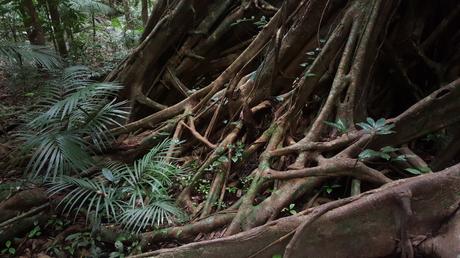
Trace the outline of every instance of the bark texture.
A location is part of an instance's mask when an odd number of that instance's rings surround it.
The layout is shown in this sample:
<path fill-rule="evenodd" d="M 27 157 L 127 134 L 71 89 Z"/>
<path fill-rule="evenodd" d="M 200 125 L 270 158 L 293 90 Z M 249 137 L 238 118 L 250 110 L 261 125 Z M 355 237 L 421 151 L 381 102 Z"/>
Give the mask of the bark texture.
<path fill-rule="evenodd" d="M 134 160 L 166 136 L 185 142 L 177 153 L 167 153 L 185 166 L 195 163 L 186 185 L 182 187 L 177 201 L 195 218 L 190 224 L 142 234 L 142 247 L 147 251 L 156 242 L 174 238 L 189 242 L 196 236 L 221 237 L 225 238 L 160 252 L 161 256 L 182 257 L 181 255 L 215 257 L 230 252 L 246 257 L 253 255 L 264 257 L 278 253 L 290 258 L 310 254 L 314 257 L 335 257 L 343 252 L 343 257 L 376 257 L 401 253 L 406 258 L 414 255 L 414 234 L 424 235 L 431 240 L 423 252 L 438 252 L 434 244 L 443 241 L 428 233 L 439 228 L 456 210 L 458 189 L 448 180 L 457 181 L 458 165 L 444 172 L 405 181 L 391 181 L 412 176 L 413 169 L 435 170 L 459 163 L 458 156 L 443 153 L 448 149 L 458 154 L 456 129 L 460 120 L 459 48 L 447 47 L 460 45 L 460 33 L 455 26 L 460 19 L 458 2 L 447 0 L 440 4 L 417 1 L 379 0 L 332 0 L 271 1 L 257 0 L 229 1 L 159 1 L 154 5 L 139 46 L 107 77 L 107 81 L 119 81 L 126 86 L 122 95 L 131 102 L 131 115 L 127 124 L 111 131 L 120 136 L 115 155 L 126 161 Z M 425 137 L 435 134 L 454 135 L 443 148 L 430 148 Z M 340 196 L 326 195 L 323 189 L 337 182 L 345 185 Z M 280 219 L 292 204 L 305 215 Z M 204 195 L 197 190 L 205 179 L 209 182 L 209 191 Z M 227 192 L 228 186 L 238 188 L 238 195 Z M 370 151 L 386 154 L 366 156 Z M 381 187 L 377 192 L 358 194 Z M 322 203 L 326 203 L 314 210 L 308 209 Z M 232 206 L 224 210 L 222 203 Z M 454 234 L 447 230 L 444 235 Z"/>

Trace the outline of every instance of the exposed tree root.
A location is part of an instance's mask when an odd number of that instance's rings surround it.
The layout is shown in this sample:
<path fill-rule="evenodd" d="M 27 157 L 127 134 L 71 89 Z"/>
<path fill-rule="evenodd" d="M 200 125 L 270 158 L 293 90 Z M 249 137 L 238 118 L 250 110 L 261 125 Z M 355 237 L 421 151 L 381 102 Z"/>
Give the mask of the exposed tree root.
<path fill-rule="evenodd" d="M 449 43 L 455 44 L 457 39 L 434 40 L 441 35 L 454 30 L 452 25 L 458 18 L 458 7 L 441 12 L 445 17 L 437 16 L 428 11 L 418 16 L 411 12 L 415 7 L 425 10 L 430 5 L 415 1 L 379 0 L 324 1 L 320 0 L 285 1 L 222 1 L 214 2 L 183 0 L 168 5 L 161 0 L 154 9 L 141 44 L 106 80 L 121 80 L 127 87 L 124 95 L 132 101 L 132 115 L 129 123 L 111 131 L 118 135 L 129 133 L 123 140 L 124 147 L 116 154 L 124 160 L 132 160 L 153 146 L 164 133 L 184 142 L 178 152 L 168 151 L 168 159 L 174 157 L 185 164 L 196 161 L 197 167 L 177 198 L 178 202 L 199 219 L 188 225 L 143 234 L 142 246 L 148 249 L 151 243 L 168 239 L 189 240 L 197 234 L 225 227 L 225 238 L 152 254 L 215 257 L 230 251 L 242 257 L 254 256 L 263 257 L 278 253 L 286 248 L 286 257 L 303 256 L 299 246 L 309 243 L 306 252 L 314 257 L 328 257 L 343 251 L 343 256 L 362 257 L 359 248 L 371 249 L 369 256 L 391 255 L 398 248 L 404 257 L 411 257 L 420 250 L 412 248 L 412 233 L 427 234 L 453 211 L 428 198 L 428 193 L 445 200 L 434 188 L 451 196 L 458 188 L 441 189 L 441 182 L 459 168 L 455 167 L 437 177 L 430 175 L 407 181 L 391 182 L 409 175 L 403 170 L 409 168 L 442 167 L 458 162 L 457 157 L 438 152 L 433 164 L 415 148 L 421 137 L 440 130 L 457 128 L 460 118 L 460 84 L 455 63 L 460 55 L 459 50 L 443 51 Z M 339 202 L 332 202 L 310 214 L 279 220 L 285 208 L 292 204 L 310 208 L 322 194 L 321 186 L 333 181 L 347 181 L 342 197 L 354 196 L 338 206 Z M 224 201 L 234 202 L 226 192 L 228 185 L 239 185 L 250 177 L 250 183 L 240 192 L 236 214 L 218 214 Z M 381 126 L 394 127 L 382 133 L 378 128 L 359 128 L 355 125 L 369 117 L 386 119 Z M 360 156 L 365 150 L 377 152 L 385 147 L 395 149 L 385 158 Z M 456 136 L 444 148 L 458 154 L 458 133 L 449 133 Z M 206 194 L 198 193 L 197 189 L 203 177 L 212 182 Z M 383 189 L 371 194 L 360 192 L 383 185 Z M 256 22 L 261 11 L 268 22 Z M 372 230 L 382 233 L 382 238 L 371 235 Z M 439 213 L 423 211 L 422 205 Z M 425 185 L 428 189 L 421 191 L 419 185 Z M 238 154 L 235 145 L 243 146 Z M 431 188 L 426 177 L 434 181 Z M 239 240 L 255 240 L 239 244 Z M 393 162 L 397 156 L 404 161 Z M 326 243 L 331 248 L 320 248 Z M 206 15 L 207 8 L 214 10 Z"/>
<path fill-rule="evenodd" d="M 405 208 L 399 204 L 405 193 L 409 193 L 410 209 L 415 216 L 410 216 L 405 229 L 410 241 L 414 243 L 423 236 L 429 236 L 446 221 L 455 225 L 459 215 L 455 215 L 460 203 L 460 165 L 456 165 L 436 174 L 429 174 L 410 179 L 402 180 L 391 183 L 380 189 L 344 200 L 337 201 L 338 205 L 331 203 L 329 209 L 322 207 L 315 208 L 303 214 L 277 220 L 243 233 L 219 239 L 190 244 L 176 248 L 144 253 L 142 257 L 221 257 L 222 254 L 231 253 L 233 257 L 248 257 L 262 249 L 264 250 L 255 257 L 270 257 L 277 254 L 286 254 L 282 257 L 334 257 L 337 253 L 344 257 L 381 257 L 395 254 L 400 246 L 402 223 L 401 210 Z M 423 250 L 432 251 L 433 242 L 438 242 L 440 248 L 455 243 L 454 251 L 438 249 L 436 251 L 459 255 L 457 248 L 459 242 L 454 233 L 457 227 L 443 227 L 442 233 L 431 242 L 422 243 L 422 247 L 416 247 L 416 251 Z M 295 238 L 289 237 L 281 241 L 275 241 L 296 229 L 300 228 Z M 289 242 L 290 249 L 286 249 Z M 444 257 L 456 257 L 454 256 L 440 256 Z M 271 245 L 272 241 L 277 244 Z"/>

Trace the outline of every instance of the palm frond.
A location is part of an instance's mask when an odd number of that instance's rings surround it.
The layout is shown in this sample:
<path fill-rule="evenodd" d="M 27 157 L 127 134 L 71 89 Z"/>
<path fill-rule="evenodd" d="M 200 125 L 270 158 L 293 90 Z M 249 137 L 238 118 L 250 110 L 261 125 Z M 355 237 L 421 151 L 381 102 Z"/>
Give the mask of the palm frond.
<path fill-rule="evenodd" d="M 116 103 L 114 98 L 112 101 L 100 107 L 85 113 L 86 119 L 82 129 L 86 134 L 90 135 L 92 141 L 95 146 L 100 150 L 106 148 L 106 142 L 113 140 L 112 136 L 109 132 L 109 127 L 114 126 L 122 126 L 119 121 L 125 120 L 129 113 L 125 107 L 126 102 L 120 102 Z M 78 113 L 84 113 L 82 112 L 75 112 L 74 114 L 78 115 Z"/>
<path fill-rule="evenodd" d="M 103 102 L 104 98 L 115 97 L 118 90 L 122 88 L 121 86 L 116 84 L 110 83 L 93 83 L 74 91 L 66 92 L 63 99 L 56 102 L 44 113 L 37 119 L 42 120 L 50 120 L 58 117 L 62 120 L 67 116 L 78 110 L 82 111 L 83 109 L 84 113 L 89 107 L 89 109 L 101 102 Z"/>
<path fill-rule="evenodd" d="M 165 196 L 166 194 L 165 190 L 173 183 L 172 178 L 179 176 L 182 172 L 180 168 L 174 164 L 167 161 L 166 158 L 166 154 L 170 147 L 174 148 L 176 142 L 168 139 L 153 148 L 142 158 L 134 162 L 133 167 L 126 169 L 122 176 L 125 181 L 126 181 L 127 185 L 124 191 L 131 192 L 129 203 L 131 207 L 135 207 L 139 205 L 144 206 L 143 196 L 151 196 L 156 195 L 161 196 Z"/>
<path fill-rule="evenodd" d="M 118 198 L 116 189 L 105 185 L 104 182 L 97 180 L 85 178 L 75 178 L 67 176 L 62 176 L 59 181 L 52 183 L 51 187 L 48 190 L 49 195 L 52 196 L 59 193 L 63 194 L 63 198 L 58 206 L 62 207 L 63 213 L 75 213 L 75 217 L 80 212 L 83 207 L 86 210 L 87 220 L 92 217 L 95 222 L 103 213 L 107 218 L 115 220 L 117 219 L 117 215 L 122 208 L 121 204 Z"/>
<path fill-rule="evenodd" d="M 173 202 L 169 200 L 158 200 L 146 206 L 138 208 L 134 208 L 126 209 L 121 216 L 120 220 L 127 230 L 136 232 L 137 233 L 148 226 L 153 227 L 158 227 L 163 224 L 171 224 L 175 220 L 183 220 L 186 216 L 184 212 L 179 208 Z"/>
<path fill-rule="evenodd" d="M 82 209 L 87 210 L 87 220 L 91 218 L 96 221 L 101 218 L 121 223 L 129 230 L 138 232 L 148 227 L 158 227 L 165 224 L 183 220 L 186 216 L 184 212 L 173 203 L 168 194 L 168 190 L 176 176 L 181 173 L 180 167 L 166 161 L 166 151 L 175 146 L 175 142 L 167 139 L 159 145 L 155 147 L 141 159 L 135 162 L 132 166 L 112 161 L 106 162 L 101 169 L 101 174 L 93 178 L 75 178 L 63 175 L 53 182 L 48 191 L 50 195 L 60 194 L 64 196 L 60 204 L 64 212 L 78 212 Z"/>
<path fill-rule="evenodd" d="M 31 45 L 20 44 L 14 43 L 0 42 L 0 58 L 8 62 L 13 63 L 29 63 L 36 66 L 45 68 L 49 70 L 60 68 L 62 65 L 62 61 L 58 54 L 57 54 L 45 46 Z"/>
<path fill-rule="evenodd" d="M 24 148 L 29 149 L 33 149 L 32 157 L 25 171 L 31 172 L 35 178 L 39 175 L 43 175 L 44 180 L 50 179 L 54 181 L 59 176 L 70 173 L 71 169 L 75 169 L 83 170 L 88 168 L 93 162 L 92 158 L 89 154 L 82 139 L 76 135 L 68 132 L 47 132 L 46 134 L 36 135 L 25 135 L 27 138 Z"/>
<path fill-rule="evenodd" d="M 82 139 L 89 136 L 92 143 L 100 150 L 107 148 L 107 142 L 114 139 L 109 132 L 110 127 L 120 126 L 120 122 L 126 118 L 128 113 L 123 102 L 116 103 L 116 92 L 121 89 L 121 85 L 110 83 L 95 83 L 89 79 L 90 69 L 80 66 L 64 69 L 57 80 L 50 85 L 45 97 L 42 102 L 41 112 L 27 126 L 29 133 L 23 134 L 26 143 L 23 148 L 33 153 L 27 172 L 33 172 L 35 177 L 43 173 L 45 180 L 49 177 L 55 178 L 60 175 L 66 175 L 83 170 L 94 164 L 89 151 L 89 143 Z"/>

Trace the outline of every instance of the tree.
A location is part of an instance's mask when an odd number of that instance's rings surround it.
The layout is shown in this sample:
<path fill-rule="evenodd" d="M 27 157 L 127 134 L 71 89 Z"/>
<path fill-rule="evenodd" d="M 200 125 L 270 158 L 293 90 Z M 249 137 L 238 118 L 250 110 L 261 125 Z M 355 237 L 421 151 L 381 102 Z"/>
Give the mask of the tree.
<path fill-rule="evenodd" d="M 460 34 L 456 25 L 460 19 L 460 5 L 454 0 L 433 1 L 401 0 L 227 0 L 215 1 L 193 0 L 156 0 L 148 18 L 139 45 L 100 83 L 92 81 L 97 75 L 90 70 L 73 67 L 56 82 L 49 81 L 48 98 L 40 100 L 39 112 L 21 134 L 30 141 L 19 140 L 24 152 L 7 155 L 17 164 L 28 161 L 25 172 L 50 181 L 51 198 L 38 188 L 19 192 L 0 204 L 0 244 L 46 222 L 47 197 L 59 201 L 64 212 L 73 211 L 76 219 L 85 214 L 92 228 L 91 236 L 98 235 L 106 249 L 98 256 L 121 256 L 127 249 L 133 254 L 140 248 L 144 253 L 134 257 L 223 257 L 230 253 L 236 257 L 392 257 L 455 257 L 459 256 L 460 150 L 459 144 L 460 108 L 460 47 Z M 53 34 L 56 49 L 67 48 L 63 31 L 70 35 L 87 27 L 95 40 L 97 31 L 95 10 L 112 10 L 102 2 L 90 0 L 46 1 Z M 37 48 L 4 43 L 0 48 L 0 55 L 10 62 L 30 63 L 46 69 L 55 63 Z M 134 34 L 137 15 L 128 0 L 109 2 L 110 6 L 123 8 L 128 29 Z M 148 252 L 166 241 L 177 243 L 198 242 L 170 249 Z M 118 226 L 105 224 L 113 223 L 139 234 L 135 236 L 116 233 Z M 123 28 L 117 17 L 109 21 L 113 28 Z M 186 225 L 180 221 L 185 209 L 191 219 Z M 115 100 L 119 96 L 128 100 L 129 112 L 125 112 L 126 105 Z M 91 249 L 100 249 L 91 238 Z M 22 166 L 15 166 L 13 171 L 24 171 Z M 10 252 L 11 241 L 2 252 Z M 59 234 L 56 238 L 73 239 Z"/>
<path fill-rule="evenodd" d="M 66 57 L 68 53 L 65 39 L 64 30 L 63 25 L 62 27 L 59 9 L 58 7 L 59 1 L 53 0 L 46 0 L 47 6 L 53 29 L 53 35 L 57 49 L 57 50 L 62 57 Z"/>
<path fill-rule="evenodd" d="M 31 44 L 40 45 L 44 45 L 46 41 L 44 31 L 40 20 L 37 13 L 36 8 L 32 0 L 21 0 L 20 10 L 23 17 L 24 25 L 27 29 L 27 35 Z"/>
<path fill-rule="evenodd" d="M 141 5 L 141 16 L 144 27 L 147 23 L 148 19 L 148 0 L 142 0 L 141 3 L 142 7 Z"/>
<path fill-rule="evenodd" d="M 178 157 L 184 161 L 199 160 L 199 166 L 179 196 L 179 202 L 200 219 L 187 226 L 143 234 L 144 249 L 152 242 L 168 238 L 192 238 L 199 232 L 211 232 L 225 226 L 224 236 L 232 236 L 219 241 L 193 245 L 168 252 L 174 255 L 189 255 L 202 248 L 214 258 L 235 247 L 232 241 L 255 235 L 260 249 L 247 247 L 241 249 L 241 257 L 261 255 L 272 246 L 278 251 L 287 246 L 284 257 L 302 256 L 299 244 L 306 239 L 304 226 L 331 209 L 343 210 L 344 223 L 354 223 L 351 216 L 354 205 L 339 201 L 313 211 L 321 214 L 271 222 L 280 217 L 289 204 L 314 202 L 320 188 L 332 180 L 353 179 L 354 194 L 392 182 L 402 172 L 407 178 L 411 173 L 420 174 L 429 164 L 412 150 L 427 134 L 442 131 L 454 139 L 459 139 L 450 128 L 456 128 L 460 117 L 452 115 L 459 110 L 460 81 L 457 76 L 459 49 L 446 47 L 459 44 L 460 32 L 454 27 L 460 16 L 460 8 L 455 1 L 432 2 L 384 0 L 323 1 L 319 0 L 287 1 L 216 1 L 212 2 L 188 0 L 170 2 L 159 0 L 154 6 L 140 44 L 127 59 L 107 77 L 107 81 L 119 81 L 127 86 L 122 94 L 132 102 L 130 122 L 112 132 L 122 134 L 144 131 L 140 134 L 128 137 L 123 157 L 136 157 L 155 144 L 154 135 L 168 134 L 178 140 L 187 140 Z M 404 225 L 412 212 L 406 205 L 418 205 L 415 195 L 426 196 L 430 194 L 429 187 L 420 192 L 408 186 L 399 189 L 408 195 L 382 194 L 382 211 L 371 216 L 401 211 L 403 215 L 391 223 L 399 225 L 400 237 L 395 229 L 388 235 L 400 239 L 399 250 L 410 258 L 413 248 Z M 222 215 L 219 203 L 227 198 L 226 186 L 250 177 L 251 183 L 239 200 Z M 209 191 L 201 204 L 192 201 L 200 180 L 205 176 L 213 178 Z M 434 151 L 432 161 L 439 170 L 448 165 L 442 154 L 457 149 L 447 144 L 445 148 Z M 396 251 L 394 243 L 381 241 L 375 245 L 377 255 L 390 255 Z M 348 229 L 355 234 L 369 234 L 386 227 L 384 222 L 378 228 L 366 227 Z M 296 232 L 283 238 L 276 230 L 278 224 L 288 226 Z M 447 183 L 440 174 L 429 184 L 435 188 Z M 333 220 L 330 215 L 317 220 L 325 224 L 324 231 Z M 377 204 L 377 200 L 363 194 L 356 198 Z M 356 255 L 353 250 L 338 250 L 345 257 Z M 234 148 L 238 144 L 244 146 L 241 157 Z M 318 236 L 317 248 L 329 240 Z M 441 209 L 434 204 L 425 203 L 425 209 Z M 435 223 L 428 225 L 432 230 L 441 224 L 434 216 Z M 393 209 L 393 203 L 403 203 L 402 208 Z M 447 172 L 458 174 L 458 166 Z M 455 186 L 449 194 L 459 191 Z"/>

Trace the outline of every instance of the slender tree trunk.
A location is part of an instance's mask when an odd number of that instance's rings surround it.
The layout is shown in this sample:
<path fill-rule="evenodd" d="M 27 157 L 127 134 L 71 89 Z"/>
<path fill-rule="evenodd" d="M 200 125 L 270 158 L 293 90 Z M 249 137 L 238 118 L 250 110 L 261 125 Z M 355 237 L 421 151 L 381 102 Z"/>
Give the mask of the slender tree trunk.
<path fill-rule="evenodd" d="M 132 23 L 132 18 L 129 4 L 130 6 L 129 0 L 122 0 L 123 9 L 126 22 L 126 29 L 131 29 L 133 28 Z"/>
<path fill-rule="evenodd" d="M 141 12 L 141 16 L 143 23 L 144 27 L 147 24 L 148 20 L 148 0 L 140 0 L 142 1 L 141 5 L 142 3 Z"/>
<path fill-rule="evenodd" d="M 55 38 L 56 39 L 57 49 L 60 54 L 60 55 L 64 57 L 68 55 L 63 25 L 61 24 L 61 20 L 59 11 L 58 7 L 59 1 L 55 0 L 47 0 L 47 4 L 50 16 Z"/>

